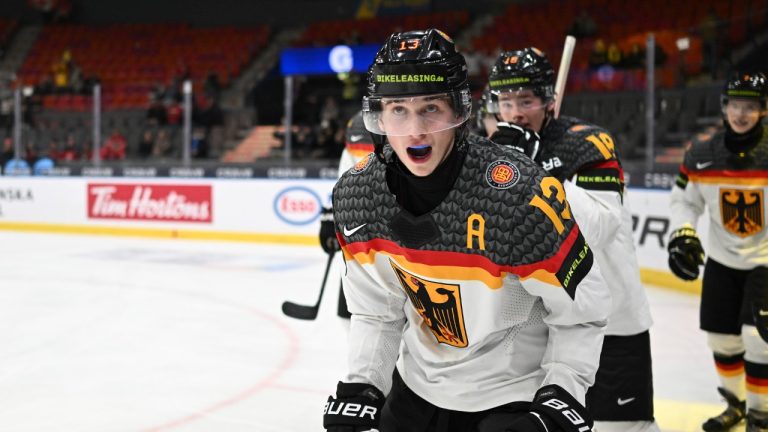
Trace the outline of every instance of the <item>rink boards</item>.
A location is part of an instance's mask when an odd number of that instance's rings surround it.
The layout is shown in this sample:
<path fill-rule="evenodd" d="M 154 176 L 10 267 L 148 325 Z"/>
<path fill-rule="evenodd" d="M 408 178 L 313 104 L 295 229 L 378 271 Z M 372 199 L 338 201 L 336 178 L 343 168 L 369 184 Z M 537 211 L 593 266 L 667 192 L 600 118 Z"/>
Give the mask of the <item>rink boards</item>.
<path fill-rule="evenodd" d="M 317 245 L 318 219 L 321 208 L 328 205 L 334 181 L 321 179 L 218 179 L 82 177 L 1 177 L 0 182 L 0 229 L 6 230 L 191 239 Z M 696 292 L 700 284 L 682 282 L 672 276 L 667 267 L 666 241 L 669 235 L 669 190 L 633 188 L 625 196 L 632 213 L 636 246 L 644 282 Z M 706 238 L 706 219 L 702 218 L 698 231 Z"/>

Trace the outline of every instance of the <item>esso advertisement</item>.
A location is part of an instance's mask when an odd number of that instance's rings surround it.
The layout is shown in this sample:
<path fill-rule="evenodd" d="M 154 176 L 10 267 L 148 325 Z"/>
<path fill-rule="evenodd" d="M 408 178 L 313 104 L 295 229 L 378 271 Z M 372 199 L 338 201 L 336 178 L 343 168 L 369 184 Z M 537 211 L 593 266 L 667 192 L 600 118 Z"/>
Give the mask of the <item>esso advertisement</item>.
<path fill-rule="evenodd" d="M 211 223 L 213 219 L 212 189 L 210 185 L 192 185 L 105 183 L 88 183 L 87 190 L 88 219 L 109 219 L 155 221 L 166 221 L 200 223 Z"/>
<path fill-rule="evenodd" d="M 309 188 L 302 186 L 293 186 L 284 189 L 277 193 L 273 202 L 273 208 L 275 213 L 280 220 L 292 225 L 305 225 L 314 222 L 320 214 L 322 207 L 322 201 L 319 194 Z"/>

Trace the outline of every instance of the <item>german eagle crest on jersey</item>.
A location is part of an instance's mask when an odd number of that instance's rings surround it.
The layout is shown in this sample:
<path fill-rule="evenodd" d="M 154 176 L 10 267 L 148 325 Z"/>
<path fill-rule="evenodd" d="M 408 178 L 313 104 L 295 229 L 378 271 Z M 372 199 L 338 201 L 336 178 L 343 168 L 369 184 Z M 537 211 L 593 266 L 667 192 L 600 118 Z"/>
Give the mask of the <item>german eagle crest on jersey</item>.
<path fill-rule="evenodd" d="M 438 342 L 461 348 L 467 347 L 468 343 L 463 317 L 460 286 L 456 284 L 442 283 L 428 280 L 409 273 L 390 260 L 391 265 L 400 283 L 410 299 L 412 304 L 436 338 Z"/>
<path fill-rule="evenodd" d="M 761 231 L 764 225 L 763 216 L 764 209 L 763 204 L 764 202 L 762 190 L 748 190 L 721 188 L 720 190 L 722 223 L 726 230 L 742 238 L 753 235 Z"/>

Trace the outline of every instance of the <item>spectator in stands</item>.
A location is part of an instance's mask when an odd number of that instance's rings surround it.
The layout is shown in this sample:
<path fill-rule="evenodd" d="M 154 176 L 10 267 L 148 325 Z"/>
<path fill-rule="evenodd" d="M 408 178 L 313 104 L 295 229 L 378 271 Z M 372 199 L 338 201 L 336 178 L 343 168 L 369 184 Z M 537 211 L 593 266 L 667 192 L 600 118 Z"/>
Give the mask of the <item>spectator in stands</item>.
<path fill-rule="evenodd" d="M 151 100 L 150 105 L 147 112 L 147 121 L 150 126 L 163 126 L 167 124 L 168 120 L 168 116 L 166 108 L 162 101 L 162 99 L 154 95 Z"/>
<path fill-rule="evenodd" d="M 167 124 L 171 126 L 177 126 L 181 125 L 182 121 L 183 113 L 183 109 L 180 102 L 181 100 L 180 96 L 173 98 L 168 106 L 166 110 L 167 114 Z"/>
<path fill-rule="evenodd" d="M 586 9 L 582 9 L 578 16 L 574 20 L 567 32 L 567 34 L 572 35 L 577 38 L 581 38 L 593 36 L 597 33 L 597 25 Z"/>
<path fill-rule="evenodd" d="M 193 129 L 191 139 L 191 156 L 195 158 L 202 159 L 207 158 L 209 150 L 207 138 L 207 133 L 205 128 L 198 126 Z"/>
<path fill-rule="evenodd" d="M 3 139 L 2 151 L 0 154 L 0 167 L 4 167 L 8 161 L 14 158 L 15 153 L 13 140 L 10 136 Z"/>
<path fill-rule="evenodd" d="M 156 136 L 154 145 L 152 151 L 152 157 L 167 157 L 172 156 L 173 152 L 173 148 L 171 142 L 169 133 L 167 129 L 160 129 Z"/>
<path fill-rule="evenodd" d="M 74 136 L 71 134 L 67 136 L 64 147 L 59 154 L 58 160 L 63 161 L 75 161 L 80 159 L 80 155 L 76 147 L 76 141 Z"/>
<path fill-rule="evenodd" d="M 321 128 L 325 129 L 330 128 L 335 130 L 335 126 L 338 126 L 339 110 L 338 103 L 334 97 L 328 96 L 324 101 L 323 105 L 320 112 L 320 122 Z"/>
<path fill-rule="evenodd" d="M 634 42 L 630 47 L 629 53 L 625 56 L 623 64 L 625 68 L 631 69 L 638 68 L 642 68 L 645 63 L 645 57 L 646 55 L 645 48 L 638 43 Z"/>
<path fill-rule="evenodd" d="M 80 156 L 83 161 L 92 161 L 93 159 L 93 150 L 92 143 L 90 140 L 86 140 L 83 146 L 83 150 Z"/>
<path fill-rule="evenodd" d="M 32 142 L 28 141 L 25 144 L 24 160 L 25 159 L 29 166 L 33 166 L 36 161 L 37 161 L 38 157 L 38 153 L 34 146 Z"/>
<path fill-rule="evenodd" d="M 42 152 L 41 157 L 47 157 L 53 160 L 59 160 L 60 156 L 59 147 L 59 141 L 55 138 L 51 138 L 48 147 L 47 151 Z"/>
<path fill-rule="evenodd" d="M 622 66 L 623 62 L 623 54 L 617 43 L 612 42 L 608 45 L 606 57 L 607 57 L 608 64 L 615 68 Z"/>
<path fill-rule="evenodd" d="M 300 125 L 296 134 L 294 134 L 295 140 L 294 156 L 298 158 L 308 157 L 317 146 L 317 137 L 312 127 L 305 125 Z"/>
<path fill-rule="evenodd" d="M 607 55 L 605 43 L 601 38 L 597 38 L 594 43 L 592 50 L 590 53 L 588 60 L 589 67 L 592 69 L 597 69 L 606 64 L 607 64 Z"/>
<path fill-rule="evenodd" d="M 221 91 L 221 86 L 218 75 L 212 71 L 208 73 L 203 84 L 203 93 L 207 98 L 212 100 L 217 101 Z"/>
<path fill-rule="evenodd" d="M 145 159 L 152 155 L 153 149 L 155 145 L 155 134 L 151 128 L 148 128 L 143 131 L 137 147 L 138 155 L 140 158 Z"/>
<path fill-rule="evenodd" d="M 100 150 L 100 155 L 101 159 L 106 161 L 115 160 L 125 160 L 127 143 L 126 139 L 118 129 L 114 129 L 111 134 L 103 144 Z"/>

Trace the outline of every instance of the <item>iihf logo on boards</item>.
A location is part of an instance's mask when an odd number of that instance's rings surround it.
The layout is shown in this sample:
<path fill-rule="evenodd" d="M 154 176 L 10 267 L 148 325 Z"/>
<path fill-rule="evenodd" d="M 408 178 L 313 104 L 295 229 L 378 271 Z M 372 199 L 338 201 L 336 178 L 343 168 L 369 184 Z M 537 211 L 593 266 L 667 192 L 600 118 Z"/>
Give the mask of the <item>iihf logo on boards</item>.
<path fill-rule="evenodd" d="M 521 176 L 519 169 L 513 164 L 505 160 L 498 160 L 489 164 L 485 175 L 487 183 L 492 187 L 498 189 L 506 189 L 516 184 L 519 180 Z"/>

